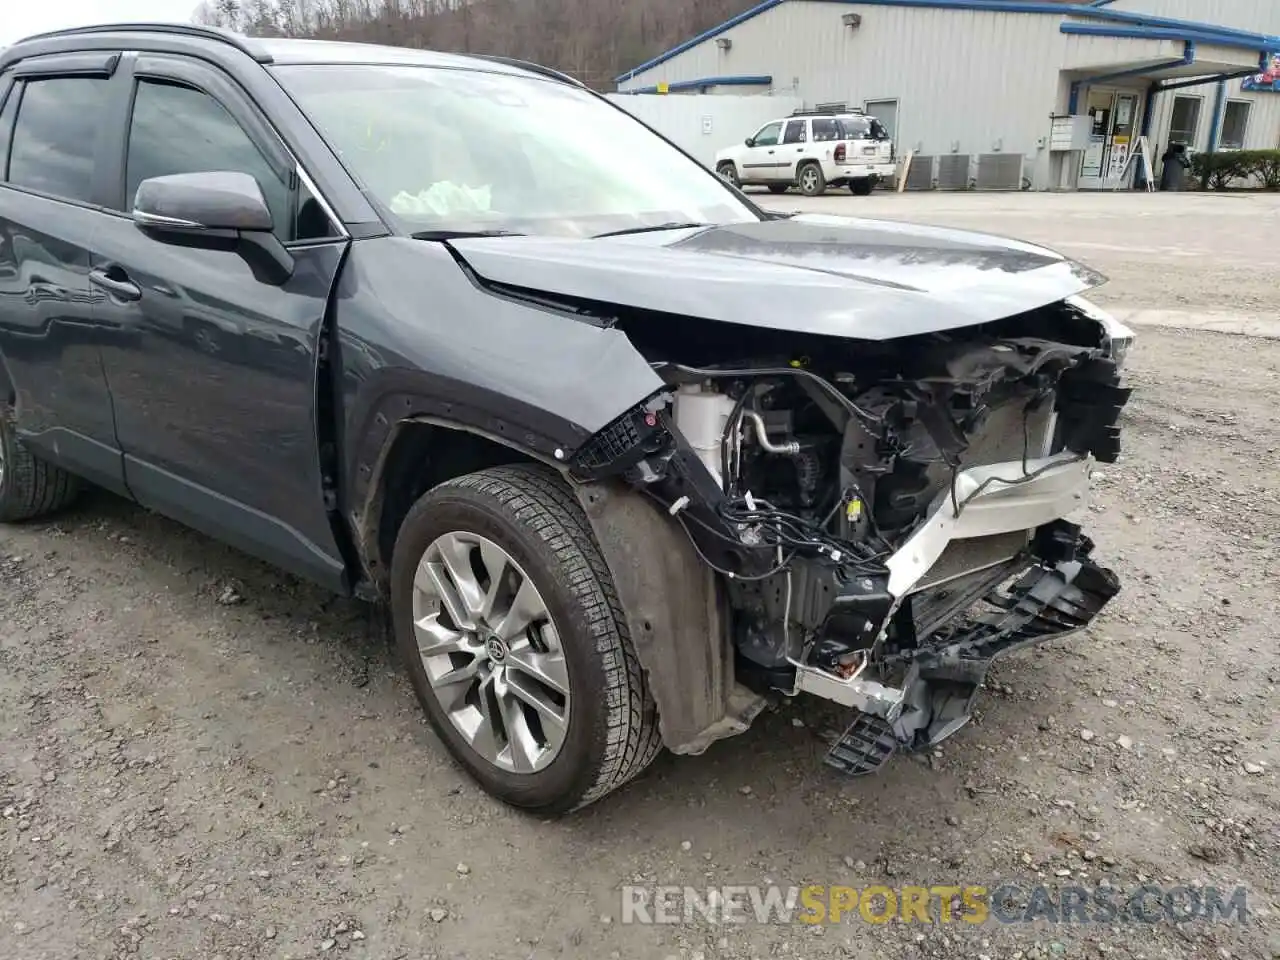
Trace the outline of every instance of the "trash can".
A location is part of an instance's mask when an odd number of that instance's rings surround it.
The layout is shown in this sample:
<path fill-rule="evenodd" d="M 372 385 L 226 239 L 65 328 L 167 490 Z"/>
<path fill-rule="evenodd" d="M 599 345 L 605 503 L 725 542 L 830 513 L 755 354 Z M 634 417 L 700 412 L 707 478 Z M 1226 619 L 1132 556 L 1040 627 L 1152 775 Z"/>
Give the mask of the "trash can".
<path fill-rule="evenodd" d="M 1181 191 L 1184 187 L 1185 175 L 1191 164 L 1186 154 L 1186 147 L 1184 143 L 1171 143 L 1161 158 L 1162 164 L 1159 187 L 1163 191 Z"/>

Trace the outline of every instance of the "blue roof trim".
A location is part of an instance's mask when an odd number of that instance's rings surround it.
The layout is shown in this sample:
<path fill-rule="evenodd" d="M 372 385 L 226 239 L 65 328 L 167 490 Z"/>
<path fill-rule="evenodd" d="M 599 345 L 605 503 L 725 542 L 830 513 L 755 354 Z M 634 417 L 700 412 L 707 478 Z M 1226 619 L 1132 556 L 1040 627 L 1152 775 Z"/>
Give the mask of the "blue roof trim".
<path fill-rule="evenodd" d="M 678 91 L 713 86 L 771 86 L 774 78 L 770 75 L 728 75 L 673 82 L 668 85 L 668 91 Z M 625 94 L 649 94 L 658 92 L 657 84 L 621 92 Z"/>
<path fill-rule="evenodd" d="M 1164 37 L 1141 35 L 1150 39 L 1193 39 L 1224 45 L 1234 45 L 1231 40 L 1244 41 L 1246 46 L 1280 48 L 1280 38 L 1211 24 L 1160 17 L 1109 9 L 1110 0 L 1093 0 L 1087 3 L 1056 3 L 1043 0 L 810 0 L 851 5 L 888 6 L 1004 13 L 1048 14 L 1060 16 L 1073 16 L 1110 21 L 1135 27 L 1160 28 L 1182 32 L 1175 36 Z M 615 82 L 622 83 L 690 49 L 782 4 L 787 0 L 765 0 L 741 14 L 673 48 L 615 78 Z"/>
<path fill-rule="evenodd" d="M 858 0 L 867 6 L 887 6 L 996 12 L 1052 14 L 1118 22 L 1126 24 L 1192 31 L 1274 43 L 1276 38 L 1261 34 L 1205 23 L 1175 19 L 1112 9 L 1083 3 L 1051 3 L 1033 0 L 1022 2 L 1003 0 Z"/>
<path fill-rule="evenodd" d="M 1265 37 L 1253 39 L 1237 37 L 1215 33 L 1160 27 L 1152 27 L 1072 22 L 1068 21 L 1060 24 L 1060 31 L 1065 34 L 1119 38 L 1185 41 L 1259 51 L 1266 48 Z"/>

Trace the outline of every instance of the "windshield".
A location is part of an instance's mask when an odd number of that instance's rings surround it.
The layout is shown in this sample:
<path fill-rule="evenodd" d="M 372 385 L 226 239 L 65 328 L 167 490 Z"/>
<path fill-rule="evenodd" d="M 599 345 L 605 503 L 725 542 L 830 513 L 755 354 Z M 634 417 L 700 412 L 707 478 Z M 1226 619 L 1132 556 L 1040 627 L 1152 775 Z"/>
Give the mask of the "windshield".
<path fill-rule="evenodd" d="M 712 173 L 683 155 L 624 112 L 584 90 L 562 82 L 487 72 L 412 66 L 352 65 L 303 65 L 274 67 L 279 79 L 362 186 L 388 210 L 404 232 L 492 231 L 576 237 L 674 223 L 736 223 L 760 219 Z"/>

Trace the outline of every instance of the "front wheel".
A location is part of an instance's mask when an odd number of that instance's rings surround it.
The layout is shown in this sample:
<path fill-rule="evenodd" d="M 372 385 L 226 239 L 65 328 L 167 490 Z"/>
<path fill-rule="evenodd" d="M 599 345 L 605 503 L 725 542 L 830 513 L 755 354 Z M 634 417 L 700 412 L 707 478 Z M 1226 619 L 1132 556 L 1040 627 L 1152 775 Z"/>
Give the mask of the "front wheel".
<path fill-rule="evenodd" d="M 0 522 L 19 522 L 43 517 L 61 510 L 75 500 L 82 486 L 78 478 L 37 457 L 23 445 L 16 432 L 14 410 L 7 404 L 0 401 Z"/>
<path fill-rule="evenodd" d="M 721 177 L 734 186 L 740 188 L 741 184 L 735 164 L 731 162 L 723 162 L 717 166 L 717 172 Z"/>
<path fill-rule="evenodd" d="M 808 163 L 801 167 L 797 175 L 797 183 L 802 193 L 808 197 L 815 197 L 823 195 L 826 189 L 826 180 L 821 168 L 817 163 Z"/>
<path fill-rule="evenodd" d="M 647 767 L 660 750 L 656 707 L 646 685 L 608 569 L 581 509 L 560 476 L 545 468 L 523 465 L 488 469 L 446 483 L 424 494 L 410 512 L 399 533 L 392 562 L 391 600 L 396 642 L 418 698 L 433 727 L 453 756 L 489 793 L 513 805 L 553 816 L 587 805 L 629 781 Z"/>

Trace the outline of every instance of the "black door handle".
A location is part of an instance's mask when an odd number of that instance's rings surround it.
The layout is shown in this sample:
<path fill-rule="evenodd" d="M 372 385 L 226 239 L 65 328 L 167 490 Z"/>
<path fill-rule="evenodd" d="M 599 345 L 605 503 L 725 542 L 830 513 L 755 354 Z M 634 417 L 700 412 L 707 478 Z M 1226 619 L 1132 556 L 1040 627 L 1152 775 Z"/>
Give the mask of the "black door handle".
<path fill-rule="evenodd" d="M 142 291 L 137 285 L 126 279 L 121 279 L 111 276 L 107 271 L 93 270 L 89 274 L 89 281 L 122 301 L 136 301 L 141 299 Z"/>

